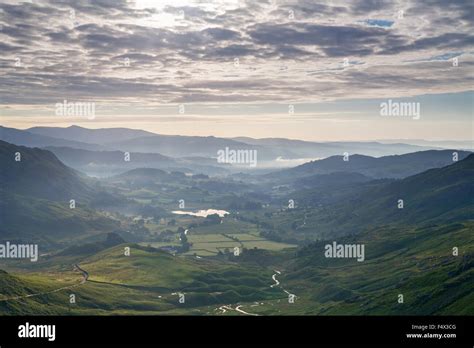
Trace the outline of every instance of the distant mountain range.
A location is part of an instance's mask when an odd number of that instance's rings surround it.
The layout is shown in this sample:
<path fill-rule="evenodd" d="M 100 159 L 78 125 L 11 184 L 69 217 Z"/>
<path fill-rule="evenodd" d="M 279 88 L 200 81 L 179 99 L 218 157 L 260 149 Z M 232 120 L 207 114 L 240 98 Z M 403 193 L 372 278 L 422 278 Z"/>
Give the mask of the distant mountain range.
<path fill-rule="evenodd" d="M 65 146 L 73 148 L 93 150 L 99 150 L 103 148 L 103 147 L 97 144 L 92 144 L 80 142 L 72 140 L 68 140 L 67 138 L 60 138 L 44 135 L 36 134 L 25 130 L 21 130 L 0 126 L 0 140 L 14 144 L 32 147 L 61 146 Z"/>
<path fill-rule="evenodd" d="M 83 143 L 98 144 L 104 145 L 108 143 L 130 140 L 131 139 L 149 136 L 155 136 L 156 134 L 147 131 L 124 128 L 122 128 L 89 129 L 77 126 L 71 126 L 66 128 L 54 127 L 35 127 L 27 129 L 29 133 L 56 138 L 66 139 Z"/>
<path fill-rule="evenodd" d="M 474 140 L 458 140 L 460 141 L 442 140 L 437 141 L 435 140 L 411 139 L 386 139 L 384 140 L 378 140 L 378 142 L 386 144 L 400 143 L 416 145 L 421 146 L 430 146 L 449 149 L 456 148 L 456 149 L 472 151 L 474 150 Z"/>
<path fill-rule="evenodd" d="M 313 142 L 278 138 L 256 139 L 245 137 L 228 138 L 193 136 L 161 135 L 141 130 L 122 128 L 89 129 L 75 126 L 65 128 L 53 127 L 35 127 L 25 130 L 4 127 L 0 127 L 0 139 L 14 144 L 32 147 L 47 147 L 74 168 L 93 175 L 111 175 L 131 169 L 144 166 L 146 161 L 149 167 L 157 168 L 188 169 L 195 172 L 200 171 L 207 174 L 220 174 L 232 171 L 249 170 L 253 168 L 239 167 L 234 168 L 228 164 L 217 163 L 217 152 L 228 148 L 232 150 L 256 150 L 258 163 L 256 170 L 269 170 L 280 167 L 290 167 L 294 164 L 346 153 L 350 155 L 383 156 L 409 153 L 437 148 L 431 145 L 423 146 L 400 143 L 360 142 Z M 134 159 L 138 162 L 128 164 L 114 161 L 121 156 L 116 151 L 135 153 Z M 156 154 L 162 156 L 148 157 L 144 154 Z M 86 150 L 91 152 L 79 152 L 70 149 Z M 100 154 L 91 151 L 112 151 Z M 110 156 L 109 160 L 102 160 Z"/>
<path fill-rule="evenodd" d="M 351 155 L 356 154 L 362 154 L 370 156 L 384 156 L 392 154 L 401 154 L 437 148 L 430 146 L 422 146 L 400 143 L 384 144 L 380 142 L 313 142 L 280 138 L 273 138 L 255 139 L 247 137 L 238 137 L 232 139 L 249 144 L 261 146 L 265 146 L 274 148 L 291 150 L 291 155 L 287 156 L 281 156 L 289 159 L 296 158 L 322 158 L 338 154 L 342 155 L 346 152 Z"/>

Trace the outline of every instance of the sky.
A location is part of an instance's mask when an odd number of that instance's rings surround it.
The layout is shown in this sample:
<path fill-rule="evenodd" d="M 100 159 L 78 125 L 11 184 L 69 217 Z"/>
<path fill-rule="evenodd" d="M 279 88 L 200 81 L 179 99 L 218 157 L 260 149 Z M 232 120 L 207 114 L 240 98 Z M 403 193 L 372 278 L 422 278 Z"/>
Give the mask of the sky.
<path fill-rule="evenodd" d="M 0 5 L 0 124 L 9 127 L 55 126 L 64 127 L 74 124 L 90 128 L 119 127 L 139 128 L 163 134 L 268 137 L 280 137 L 319 141 L 391 139 L 473 140 L 474 56 L 474 0 L 390 0 L 316 1 L 167 0 L 25 1 L 3 1 Z M 57 103 L 90 103 L 94 105 L 94 117 L 86 117 L 79 113 L 60 115 L 57 111 Z M 381 115 L 382 103 L 411 103 L 419 108 L 419 115 Z"/>

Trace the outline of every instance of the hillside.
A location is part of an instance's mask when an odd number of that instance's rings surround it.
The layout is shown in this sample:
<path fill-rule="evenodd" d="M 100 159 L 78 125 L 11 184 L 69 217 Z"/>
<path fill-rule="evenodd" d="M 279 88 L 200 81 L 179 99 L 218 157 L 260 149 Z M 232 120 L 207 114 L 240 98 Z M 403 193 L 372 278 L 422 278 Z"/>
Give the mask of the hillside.
<path fill-rule="evenodd" d="M 19 146 L 0 141 L 0 180 L 2 184 L 0 191 L 0 240 L 18 240 L 39 243 L 42 248 L 50 248 L 73 243 L 77 240 L 112 231 L 118 228 L 119 224 L 87 206 L 88 203 L 100 197 L 106 197 L 95 187 L 90 185 L 87 179 L 63 164 L 50 152 L 42 149 Z M 21 161 L 15 161 L 16 152 L 21 154 Z M 75 200 L 75 206 L 70 207 L 70 200 Z"/>
<path fill-rule="evenodd" d="M 157 168 L 169 170 L 177 170 L 185 172 L 204 173 L 209 173 L 213 174 L 226 172 L 225 168 L 218 166 L 215 160 L 209 159 L 176 159 L 156 153 L 142 153 L 134 152 L 130 153 L 130 160 L 125 162 L 125 153 L 122 151 L 95 151 L 85 150 L 67 147 L 59 147 L 49 146 L 44 148 L 52 152 L 66 165 L 92 176 L 97 176 L 101 177 L 119 174 L 135 168 Z"/>
<path fill-rule="evenodd" d="M 31 243 L 37 243 L 43 251 L 60 248 L 88 238 L 94 238 L 99 235 L 116 230 L 120 227 L 119 223 L 106 217 L 100 213 L 78 202 L 75 208 L 71 209 L 68 202 L 54 202 L 29 196 L 13 195 L 0 190 L 0 241 L 13 240 Z"/>
<path fill-rule="evenodd" d="M 348 161 L 344 161 L 342 156 L 332 156 L 328 158 L 316 161 L 312 161 L 296 167 L 264 175 L 263 177 L 270 180 L 287 181 L 295 180 L 302 177 L 319 174 L 327 174 L 335 172 L 356 172 L 375 179 L 384 178 L 401 178 L 416 174 L 432 168 L 439 168 L 453 163 L 453 152 L 458 151 L 459 161 L 465 158 L 471 153 L 466 151 L 449 150 L 430 150 L 400 155 L 386 156 L 378 158 L 355 154 L 349 156 Z"/>
<path fill-rule="evenodd" d="M 35 273 L 24 272 L 15 276 L 0 271 L 0 313 L 5 314 L 105 314 L 134 314 L 243 315 L 250 312 L 254 315 L 461 315 L 472 313 L 474 300 L 472 286 L 474 251 L 473 222 L 466 222 L 427 227 L 373 228 L 357 236 L 334 239 L 340 243 L 362 243 L 365 247 L 365 259 L 362 263 L 352 259 L 329 259 L 324 256 L 324 246 L 333 239 L 312 244 L 300 250 L 297 254 L 285 252 L 269 252 L 261 250 L 249 250 L 231 263 L 224 263 L 218 260 L 173 256 L 165 252 L 132 244 L 124 244 L 107 249 L 79 260 L 81 268 L 88 272 L 89 278 L 84 284 L 76 285 L 74 292 L 79 300 L 72 308 L 67 305 L 68 291 L 47 293 L 57 288 L 79 284 L 80 276 L 66 266 L 70 259 L 57 256 L 38 266 Z M 20 307 L 18 300 L 1 301 L 8 298 L 28 295 L 33 293 L 40 295 L 22 299 Z M 288 303 L 288 293 L 298 296 L 293 304 Z M 452 255 L 453 246 L 459 246 L 459 256 Z M 179 294 L 185 294 L 185 303 L 178 302 Z M 404 295 L 404 304 L 397 303 L 399 294 Z M 124 247 L 130 247 L 130 256 L 124 256 Z M 234 308 L 244 308 L 240 313 Z"/>
<path fill-rule="evenodd" d="M 92 188 L 86 184 L 79 174 L 59 161 L 56 156 L 49 151 L 10 144 L 6 142 L 0 141 L 0 161 L 1 167 L 0 178 L 3 190 L 12 193 L 59 201 L 68 201 L 75 198 L 77 201 L 89 199 L 93 194 Z M 21 154 L 21 161 L 15 161 L 16 153 Z"/>
<path fill-rule="evenodd" d="M 174 159 L 156 153 L 154 154 L 131 153 L 129 161 L 125 161 L 125 154 L 121 151 L 94 151 L 78 149 L 66 147 L 53 147 L 49 146 L 44 149 L 52 152 L 65 164 L 90 175 L 106 176 L 115 174 L 139 167 L 151 167 L 166 168 L 179 166 Z"/>
<path fill-rule="evenodd" d="M 401 223 L 412 224 L 429 221 L 458 221 L 474 217 L 474 153 L 463 160 L 442 168 L 431 169 L 422 173 L 369 190 L 361 197 L 354 201 L 357 207 L 351 211 L 360 216 L 356 218 L 355 224 L 361 218 L 371 219 L 371 223 Z M 397 204 L 398 199 L 403 199 L 404 203 L 403 209 L 398 209 Z"/>
<path fill-rule="evenodd" d="M 275 212 L 264 221 L 270 225 L 269 230 L 276 235 L 301 239 L 328 238 L 336 236 L 358 233 L 369 227 L 392 224 L 406 225 L 461 221 L 472 218 L 474 214 L 474 153 L 463 160 L 442 168 L 431 169 L 422 173 L 402 179 L 370 181 L 348 184 L 343 181 L 339 184 L 300 190 L 288 194 L 288 199 L 294 199 L 302 209 L 292 209 Z M 398 208 L 398 199 L 403 199 L 403 209 Z"/>
<path fill-rule="evenodd" d="M 419 227 L 373 228 L 355 237 L 337 238 L 313 244 L 300 251 L 293 263 L 289 265 L 282 278 L 282 282 L 290 288 L 299 289 L 300 298 L 293 307 L 289 306 L 287 314 L 346 315 L 464 315 L 474 312 L 474 286 L 472 282 L 474 261 L 474 226 L 472 222 L 445 224 L 423 228 Z M 352 259 L 331 259 L 324 256 L 325 244 L 334 240 L 340 243 L 362 243 L 365 247 L 365 259 L 362 263 Z M 453 247 L 459 247 L 459 256 L 453 256 Z M 398 303 L 398 294 L 404 295 L 404 304 Z"/>
<path fill-rule="evenodd" d="M 79 300 L 73 311 L 77 314 L 175 314 L 183 313 L 194 314 L 216 314 L 217 307 L 232 303 L 281 298 L 283 293 L 279 290 L 270 288 L 272 271 L 254 266 L 241 266 L 237 264 L 228 264 L 217 261 L 177 257 L 153 248 L 144 247 L 134 244 L 123 244 L 99 252 L 94 255 L 80 260 L 80 266 L 89 273 L 88 281 L 74 289 Z M 51 270 L 52 259 L 44 264 L 49 274 L 37 269 L 34 276 L 29 274 L 18 276 L 12 276 L 0 271 L 0 291 L 5 297 L 11 294 L 26 294 L 44 289 L 44 284 L 59 287 L 60 283 L 74 284 L 74 273 L 59 264 L 69 262 L 59 256 L 55 258 L 57 266 Z M 63 292 L 55 294 L 28 298 L 24 300 L 29 305 L 22 307 L 35 308 L 35 314 L 47 314 L 54 310 L 60 314 L 67 311 L 67 301 L 61 301 L 68 294 Z M 12 308 L 13 302 L 2 302 L 0 294 L 0 313 L 10 314 L 30 312 L 28 309 Z M 185 293 L 185 303 L 178 303 L 178 293 Z M 46 280 L 51 276 L 52 271 L 55 275 L 56 281 L 48 284 Z M 124 249 L 127 245 L 131 251 L 130 256 L 124 256 Z M 45 304 L 45 298 L 50 298 L 51 304 Z M 3 292 L 2 289 L 15 289 Z"/>

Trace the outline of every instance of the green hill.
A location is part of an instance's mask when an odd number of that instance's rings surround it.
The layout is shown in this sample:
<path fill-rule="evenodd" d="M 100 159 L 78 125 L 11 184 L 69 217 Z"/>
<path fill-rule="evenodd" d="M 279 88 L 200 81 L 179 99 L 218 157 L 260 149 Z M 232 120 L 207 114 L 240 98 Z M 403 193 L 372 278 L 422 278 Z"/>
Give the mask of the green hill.
<path fill-rule="evenodd" d="M 365 261 L 359 262 L 354 259 L 341 259 L 325 258 L 325 245 L 333 240 L 315 243 L 303 249 L 282 277 L 282 283 L 290 288 L 299 289 L 300 301 L 288 310 L 290 314 L 359 315 L 396 315 L 400 314 L 413 315 L 461 315 L 474 313 L 474 223 L 467 222 L 419 228 L 414 227 L 374 228 L 355 237 L 335 238 L 338 243 L 360 243 L 365 245 Z M 398 294 L 403 294 L 404 304 L 398 303 Z M 460 250 L 458 256 L 453 256 L 453 246 Z"/>
<path fill-rule="evenodd" d="M 287 197 L 293 199 L 303 208 L 276 212 L 263 221 L 270 226 L 274 232 L 279 234 L 283 237 L 290 235 L 300 239 L 331 238 L 329 237 L 358 233 L 374 226 L 393 225 L 403 226 L 417 224 L 429 224 L 462 221 L 470 219 L 474 216 L 474 155 L 471 154 L 463 160 L 442 168 L 432 169 L 419 174 L 398 180 L 386 180 L 366 182 L 355 185 L 348 185 L 342 181 L 338 187 L 337 185 L 296 192 Z M 403 208 L 399 209 L 399 200 L 403 200 Z"/>
<path fill-rule="evenodd" d="M 189 293 L 195 296 L 202 294 L 215 294 L 217 303 L 221 296 L 230 296 L 231 292 L 235 296 L 234 301 L 247 299 L 248 300 L 269 296 L 273 293 L 269 287 L 271 283 L 271 271 L 261 269 L 255 266 L 243 267 L 230 263 L 207 259 L 198 259 L 191 257 L 178 257 L 157 249 L 133 244 L 129 246 L 131 250 L 131 256 L 124 256 L 124 245 L 113 247 L 81 261 L 81 266 L 90 273 L 90 280 L 93 281 L 124 285 L 135 287 L 146 287 L 160 289 L 164 291 L 181 291 Z"/>
<path fill-rule="evenodd" d="M 60 291 L 56 293 L 36 296 L 19 300 L 23 305 L 27 304 L 35 309 L 35 314 L 50 314 L 52 310 L 64 315 L 70 311 L 75 314 L 176 314 L 180 313 L 195 314 L 214 314 L 217 307 L 231 303 L 242 303 L 268 299 L 276 299 L 284 297 L 282 290 L 270 288 L 272 271 L 256 266 L 246 266 L 214 260 L 199 259 L 188 257 L 178 257 L 156 249 L 132 244 L 123 244 L 99 252 L 80 261 L 80 267 L 88 272 L 89 278 L 85 283 L 73 288 L 78 300 L 77 306 L 69 306 L 67 297 L 70 291 Z M 35 292 L 43 292 L 69 284 L 78 284 L 80 275 L 69 270 L 67 265 L 71 258 L 56 256 L 37 266 L 34 272 L 13 276 L 0 272 L 0 293 L 4 293 L 4 298 L 14 295 L 25 295 Z M 2 302 L 0 296 L 0 313 L 7 314 L 25 313 L 24 309 L 12 307 L 18 300 Z M 185 294 L 185 303 L 179 303 L 178 293 Z M 125 247 L 130 247 L 130 257 L 124 254 Z"/>
<path fill-rule="evenodd" d="M 55 289 L 80 283 L 80 274 L 72 272 L 67 266 L 70 259 L 58 256 L 48 261 L 34 273 L 8 274 L 0 271 L 0 314 L 176 314 L 215 315 L 223 305 L 234 307 L 242 304 L 245 310 L 255 314 L 268 315 L 465 315 L 474 313 L 474 294 L 473 272 L 474 258 L 474 223 L 466 222 L 425 227 L 374 228 L 355 236 L 336 239 L 338 243 L 360 243 L 365 245 L 365 260 L 359 263 L 354 259 L 332 259 L 324 257 L 325 244 L 333 241 L 317 242 L 302 249 L 297 253 L 252 251 L 231 263 L 217 260 L 175 256 L 159 250 L 134 244 L 123 244 L 104 250 L 80 260 L 80 267 L 88 272 L 90 279 L 71 290 L 51 292 Z M 272 288 L 274 269 L 280 269 L 278 286 Z M 26 295 L 39 292 L 38 296 L 6 301 L 2 299 Z M 284 290 L 296 295 L 295 303 L 289 304 Z M 70 293 L 76 294 L 77 303 L 71 306 L 67 300 Z M 178 303 L 178 294 L 185 294 L 185 303 Z M 130 247 L 130 257 L 124 254 L 125 247 Z M 453 247 L 458 247 L 459 255 L 453 255 Z M 403 303 L 397 302 L 400 294 L 405 298 Z M 231 311 L 224 313 L 232 315 L 240 313 Z"/>
<path fill-rule="evenodd" d="M 82 239 L 92 238 L 96 235 L 116 230 L 120 226 L 119 222 L 108 218 L 96 211 L 80 204 L 76 205 L 75 209 L 70 209 L 68 202 L 57 202 L 25 196 L 8 194 L 0 190 L 0 241 L 7 240 L 14 240 L 26 243 L 38 243 L 42 251 L 59 248 L 76 243 Z"/>
<path fill-rule="evenodd" d="M 113 231 L 119 227 L 119 223 L 106 217 L 101 213 L 92 209 L 88 208 L 87 204 L 92 200 L 102 196 L 89 185 L 86 178 L 81 177 L 78 173 L 64 165 L 50 152 L 45 150 L 13 145 L 0 140 L 0 181 L 2 185 L 0 189 L 0 240 L 14 240 L 32 243 L 38 243 L 42 249 L 48 250 L 54 247 L 60 247 L 77 242 L 80 239 L 87 239 L 95 235 Z M 19 152 L 21 161 L 14 161 Z M 69 205 L 72 198 L 75 202 L 75 206 Z"/>
<path fill-rule="evenodd" d="M 54 154 L 48 151 L 40 149 L 14 145 L 0 140 L 0 162 L 1 166 L 0 175 L 0 180 L 3 190 L 17 194 L 58 201 L 68 201 L 71 199 L 78 201 L 88 199 L 93 195 L 93 191 L 81 178 L 79 174 L 59 161 Z M 21 157 L 19 161 L 15 160 L 18 153 Z"/>

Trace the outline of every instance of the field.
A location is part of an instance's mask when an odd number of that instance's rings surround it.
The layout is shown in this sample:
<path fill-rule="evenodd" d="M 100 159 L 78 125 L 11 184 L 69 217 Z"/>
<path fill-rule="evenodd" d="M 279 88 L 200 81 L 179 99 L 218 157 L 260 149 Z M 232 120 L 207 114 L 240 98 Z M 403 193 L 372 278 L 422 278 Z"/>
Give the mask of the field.
<path fill-rule="evenodd" d="M 180 246 L 180 236 L 178 232 L 178 228 L 186 229 L 188 242 L 192 244 L 189 250 L 184 255 L 196 255 L 200 257 L 216 256 L 221 253 L 233 252 L 233 248 L 237 247 L 241 250 L 246 249 L 260 249 L 276 251 L 288 248 L 295 248 L 296 245 L 271 241 L 259 235 L 259 227 L 253 223 L 240 220 L 236 218 L 228 216 L 223 218 L 221 223 L 215 224 L 203 224 L 204 218 L 184 215 L 176 215 L 176 217 L 164 219 L 164 223 L 146 221 L 144 225 L 150 232 L 151 235 L 158 236 L 165 231 L 171 231 L 175 234 L 167 241 L 151 241 L 138 243 L 144 246 L 151 246 L 157 248 L 171 246 L 177 247 Z M 166 223 L 172 220 L 176 221 L 172 227 Z"/>
<path fill-rule="evenodd" d="M 233 252 L 234 247 L 238 247 L 241 251 L 243 248 L 250 249 L 281 250 L 287 248 L 294 248 L 294 245 L 269 241 L 264 238 L 258 236 L 245 233 L 240 234 L 189 234 L 188 239 L 192 244 L 191 250 L 186 254 L 195 254 L 199 256 L 208 256 L 217 255 L 218 253 Z"/>
<path fill-rule="evenodd" d="M 258 228 L 255 224 L 236 219 L 230 216 L 226 216 L 226 217 L 222 219 L 222 223 L 213 225 L 201 225 L 193 228 L 193 234 L 219 234 L 221 233 L 232 234 L 253 233 L 258 234 Z M 202 220 L 202 218 L 195 218 L 198 222 Z"/>

